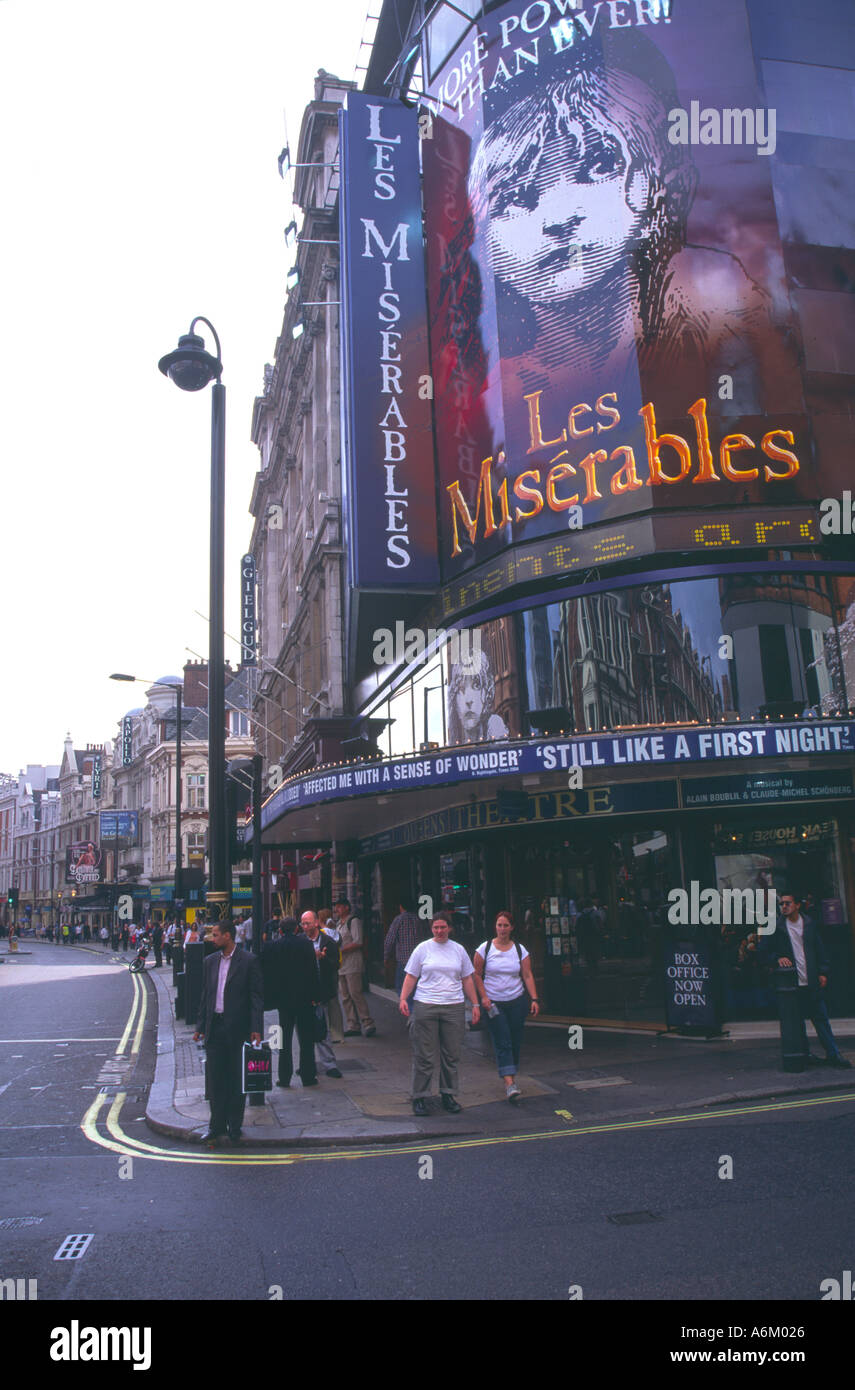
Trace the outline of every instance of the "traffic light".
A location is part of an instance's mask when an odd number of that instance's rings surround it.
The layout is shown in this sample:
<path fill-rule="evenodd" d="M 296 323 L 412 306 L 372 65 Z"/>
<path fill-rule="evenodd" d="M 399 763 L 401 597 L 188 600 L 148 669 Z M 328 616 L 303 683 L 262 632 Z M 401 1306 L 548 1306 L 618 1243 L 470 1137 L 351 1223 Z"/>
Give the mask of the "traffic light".
<path fill-rule="evenodd" d="M 234 864 L 246 858 L 244 835 L 245 822 L 252 819 L 252 788 L 253 764 L 251 759 L 235 759 L 226 763 L 226 818 L 230 864 Z"/>
<path fill-rule="evenodd" d="M 7 904 L 10 908 L 17 909 L 19 901 L 19 889 L 16 887 L 9 887 L 7 895 Z"/>

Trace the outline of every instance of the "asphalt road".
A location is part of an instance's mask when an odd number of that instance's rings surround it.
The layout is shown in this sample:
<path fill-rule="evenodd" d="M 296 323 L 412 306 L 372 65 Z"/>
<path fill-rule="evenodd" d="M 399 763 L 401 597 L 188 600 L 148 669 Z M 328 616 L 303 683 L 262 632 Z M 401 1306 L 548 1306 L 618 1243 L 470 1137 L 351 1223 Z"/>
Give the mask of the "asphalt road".
<path fill-rule="evenodd" d="M 605 1133 L 441 1143 L 421 1148 L 273 1154 L 193 1151 L 149 1131 L 142 1117 L 144 1091 L 154 1072 L 156 1002 L 152 986 L 144 1024 L 134 1012 L 135 984 L 124 963 L 107 952 L 35 945 L 32 955 L 0 967 L 0 1278 L 37 1279 L 39 1300 L 208 1299 L 217 1284 L 238 1300 L 569 1300 L 571 1288 L 585 1300 L 820 1300 L 820 1283 L 854 1267 L 852 1235 L 855 1185 L 855 1103 L 830 1097 L 749 1107 L 743 1116 L 614 1123 Z M 53 1256 L 70 1234 L 93 1235 L 81 1259 L 59 1262 Z"/>

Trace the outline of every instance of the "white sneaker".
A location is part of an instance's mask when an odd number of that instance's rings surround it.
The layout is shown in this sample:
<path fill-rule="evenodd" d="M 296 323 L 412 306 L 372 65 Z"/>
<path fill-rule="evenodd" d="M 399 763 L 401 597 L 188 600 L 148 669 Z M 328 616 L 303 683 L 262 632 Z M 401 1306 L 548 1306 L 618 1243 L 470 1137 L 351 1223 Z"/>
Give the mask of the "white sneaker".
<path fill-rule="evenodd" d="M 518 1101 L 521 1096 L 521 1092 L 515 1083 L 506 1088 L 506 1096 L 509 1101 L 514 1102 Z"/>

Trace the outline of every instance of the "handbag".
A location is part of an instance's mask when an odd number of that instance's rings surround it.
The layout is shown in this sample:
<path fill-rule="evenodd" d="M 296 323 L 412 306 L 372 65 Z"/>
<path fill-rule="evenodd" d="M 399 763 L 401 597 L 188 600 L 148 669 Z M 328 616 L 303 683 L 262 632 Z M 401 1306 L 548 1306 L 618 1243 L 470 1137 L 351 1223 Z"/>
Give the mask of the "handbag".
<path fill-rule="evenodd" d="M 268 1043 L 257 1045 L 245 1041 L 242 1046 L 242 1090 L 245 1095 L 257 1094 L 272 1090 L 272 1052 Z"/>

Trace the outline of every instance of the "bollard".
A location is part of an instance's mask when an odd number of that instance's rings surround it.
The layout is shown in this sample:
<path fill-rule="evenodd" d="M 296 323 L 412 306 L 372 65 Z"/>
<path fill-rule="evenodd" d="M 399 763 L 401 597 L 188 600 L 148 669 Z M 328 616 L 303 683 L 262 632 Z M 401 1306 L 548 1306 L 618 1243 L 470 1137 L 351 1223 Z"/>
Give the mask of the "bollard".
<path fill-rule="evenodd" d="M 180 1019 L 184 1017 L 185 996 L 185 976 L 183 970 L 177 974 L 176 983 L 175 1014 L 176 1019 Z"/>
<path fill-rule="evenodd" d="M 808 1063 L 808 1047 L 804 1020 L 802 1016 L 798 991 L 798 977 L 796 969 L 779 967 L 776 972 L 776 991 L 781 1032 L 782 1070 L 786 1072 L 800 1072 L 806 1070 Z"/>
<path fill-rule="evenodd" d="M 173 986 L 177 988 L 178 976 L 183 971 L 184 965 L 184 956 L 183 945 L 173 945 L 172 958 Z"/>

